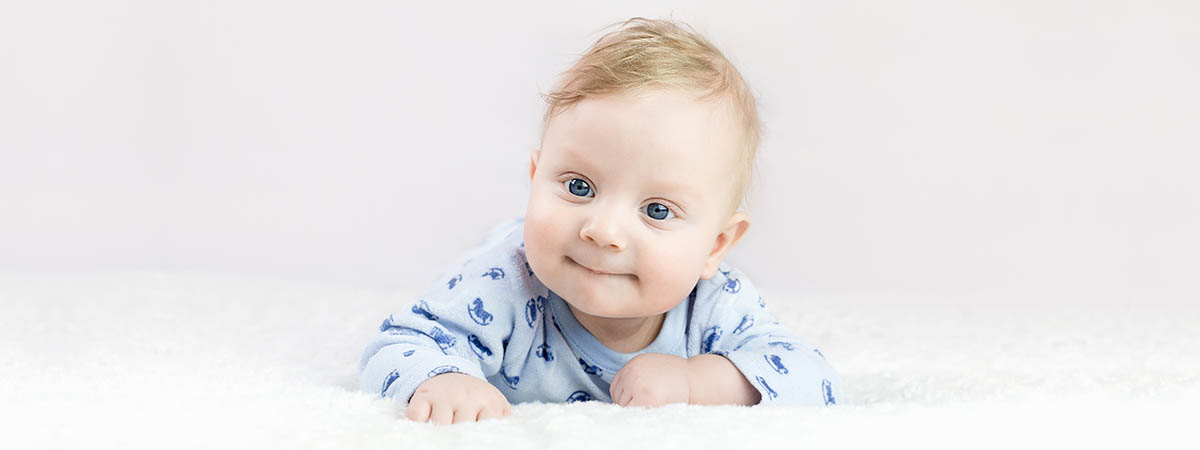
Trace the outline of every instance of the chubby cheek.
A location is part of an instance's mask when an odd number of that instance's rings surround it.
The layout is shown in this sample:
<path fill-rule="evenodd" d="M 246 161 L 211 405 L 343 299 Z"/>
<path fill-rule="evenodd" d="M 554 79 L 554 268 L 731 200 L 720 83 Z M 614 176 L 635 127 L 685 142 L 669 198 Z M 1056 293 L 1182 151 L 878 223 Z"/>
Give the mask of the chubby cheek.
<path fill-rule="evenodd" d="M 524 232 L 525 251 L 527 259 L 533 271 L 541 278 L 551 275 L 553 268 L 552 261 L 554 257 L 557 239 L 555 234 L 557 227 L 552 215 L 544 208 L 536 198 L 531 198 L 525 217 Z"/>
<path fill-rule="evenodd" d="M 696 256 L 697 252 L 685 244 L 681 243 L 673 245 L 669 245 L 655 254 L 655 257 L 644 262 L 640 277 L 641 285 L 645 298 L 652 299 L 656 309 L 667 310 L 677 305 L 679 301 L 685 299 L 697 282 L 703 268 L 703 259 Z"/>

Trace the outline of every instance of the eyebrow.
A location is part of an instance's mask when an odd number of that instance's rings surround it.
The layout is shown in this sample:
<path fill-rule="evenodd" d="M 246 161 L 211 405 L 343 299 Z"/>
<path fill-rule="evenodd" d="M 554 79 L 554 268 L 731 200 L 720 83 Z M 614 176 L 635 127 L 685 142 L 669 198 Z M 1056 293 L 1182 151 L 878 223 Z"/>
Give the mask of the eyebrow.
<path fill-rule="evenodd" d="M 596 172 L 596 168 L 591 163 L 582 153 L 578 153 L 574 147 L 570 146 L 564 146 L 563 149 L 565 152 L 567 157 L 565 159 L 568 166 L 583 166 L 586 172 Z"/>
<path fill-rule="evenodd" d="M 657 183 L 652 186 L 656 192 L 669 192 L 672 194 L 668 199 L 686 211 L 692 203 L 694 199 L 700 197 L 690 188 L 684 185 L 666 184 L 667 183 L 659 184 Z"/>

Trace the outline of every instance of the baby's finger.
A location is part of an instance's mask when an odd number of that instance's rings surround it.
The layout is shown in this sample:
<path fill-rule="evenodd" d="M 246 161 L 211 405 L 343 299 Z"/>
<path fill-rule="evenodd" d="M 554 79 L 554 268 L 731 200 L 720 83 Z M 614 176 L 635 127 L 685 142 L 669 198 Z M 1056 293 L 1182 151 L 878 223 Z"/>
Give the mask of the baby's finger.
<path fill-rule="evenodd" d="M 433 405 L 430 417 L 430 421 L 437 425 L 444 425 L 451 424 L 453 420 L 454 410 L 453 406 L 445 402 L 440 402 Z"/>
<path fill-rule="evenodd" d="M 633 407 L 654 408 L 664 404 L 661 400 L 652 395 L 642 395 L 631 399 L 628 406 Z"/>
<path fill-rule="evenodd" d="M 634 406 L 638 406 L 637 399 L 631 394 L 626 396 L 621 403 L 621 406 L 631 407 Z"/>
<path fill-rule="evenodd" d="M 485 407 L 480 410 L 476 419 L 478 421 L 501 418 L 503 415 L 503 411 L 502 407 Z"/>
<path fill-rule="evenodd" d="M 626 390 L 622 387 L 621 391 L 618 396 L 616 402 L 618 405 L 625 406 L 629 405 L 629 404 L 632 399 L 632 391 Z"/>
<path fill-rule="evenodd" d="M 453 419 L 453 424 L 475 422 L 479 412 L 479 406 L 460 406 L 454 410 Z"/>
<path fill-rule="evenodd" d="M 619 400 L 621 399 L 624 392 L 623 386 L 615 383 L 610 386 L 610 397 L 614 402 L 619 404 Z"/>
<path fill-rule="evenodd" d="M 431 409 L 431 405 L 425 398 L 421 397 L 412 400 L 406 409 L 406 415 L 409 420 L 416 422 L 425 422 L 429 420 Z"/>

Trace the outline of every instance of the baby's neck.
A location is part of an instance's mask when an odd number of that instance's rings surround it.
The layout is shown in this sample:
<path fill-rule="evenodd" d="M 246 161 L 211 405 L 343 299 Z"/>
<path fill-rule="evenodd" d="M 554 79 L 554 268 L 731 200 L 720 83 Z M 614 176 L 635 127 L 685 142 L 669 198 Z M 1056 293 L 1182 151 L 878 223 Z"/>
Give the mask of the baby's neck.
<path fill-rule="evenodd" d="M 665 318 L 665 313 L 649 317 L 629 318 L 609 318 L 592 316 L 578 310 L 568 304 L 570 311 L 579 323 L 600 342 L 611 350 L 622 353 L 632 353 L 643 349 L 650 345 L 658 336 Z"/>

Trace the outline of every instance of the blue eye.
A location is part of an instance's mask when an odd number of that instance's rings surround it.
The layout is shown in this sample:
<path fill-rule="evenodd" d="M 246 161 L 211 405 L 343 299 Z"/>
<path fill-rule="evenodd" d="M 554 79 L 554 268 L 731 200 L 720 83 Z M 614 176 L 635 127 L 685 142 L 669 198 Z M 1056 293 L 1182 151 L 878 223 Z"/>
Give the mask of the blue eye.
<path fill-rule="evenodd" d="M 674 216 L 670 209 L 660 203 L 655 202 L 647 205 L 645 209 L 646 213 L 652 218 L 658 220 L 663 220 Z"/>
<path fill-rule="evenodd" d="M 568 191 L 574 195 L 582 197 L 589 197 L 594 196 L 592 189 L 588 183 L 588 182 L 578 178 L 574 178 L 565 182 Z"/>

